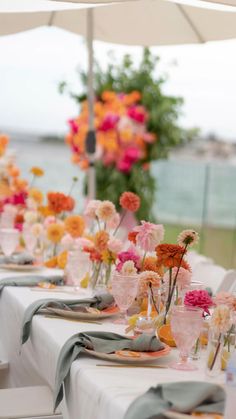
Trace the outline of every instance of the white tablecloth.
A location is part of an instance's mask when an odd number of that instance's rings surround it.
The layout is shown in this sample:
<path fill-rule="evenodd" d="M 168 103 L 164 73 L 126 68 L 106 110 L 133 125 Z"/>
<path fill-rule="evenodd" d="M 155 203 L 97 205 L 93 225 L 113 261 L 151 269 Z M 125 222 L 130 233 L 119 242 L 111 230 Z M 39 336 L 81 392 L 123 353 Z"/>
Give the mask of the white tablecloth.
<path fill-rule="evenodd" d="M 47 384 L 53 389 L 57 358 L 61 347 L 70 336 L 80 331 L 105 330 L 124 334 L 124 326 L 112 324 L 109 320 L 101 324 L 88 324 L 60 319 L 52 319 L 39 315 L 33 317 L 31 339 L 21 348 L 19 343 L 23 315 L 26 308 L 30 303 L 38 299 L 50 297 L 63 298 L 68 298 L 70 294 L 47 293 L 43 291 L 37 292 L 27 288 L 5 287 L 0 298 L 0 327 L 3 350 L 10 363 L 8 386 L 21 386 Z M 132 401 L 151 387 L 163 382 L 191 380 L 206 380 L 204 369 L 201 362 L 199 371 L 193 372 L 185 372 L 168 369 L 133 369 L 97 367 L 96 364 L 106 363 L 104 361 L 93 359 L 84 356 L 73 363 L 67 388 L 66 404 L 64 400 L 62 408 L 64 416 L 73 419 L 122 419 L 126 410 Z M 171 358 L 176 356 L 175 349 L 171 355 L 158 361 L 167 365 Z M 222 375 L 218 379 L 222 383 Z M 76 295 L 71 295 L 72 299 Z"/>

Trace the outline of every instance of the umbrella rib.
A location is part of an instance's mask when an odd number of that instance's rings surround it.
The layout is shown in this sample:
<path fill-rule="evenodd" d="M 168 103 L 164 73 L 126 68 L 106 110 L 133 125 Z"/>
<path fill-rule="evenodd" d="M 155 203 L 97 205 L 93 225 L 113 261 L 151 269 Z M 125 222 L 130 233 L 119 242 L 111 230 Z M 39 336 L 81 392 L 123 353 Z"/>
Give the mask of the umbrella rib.
<path fill-rule="evenodd" d="M 206 42 L 198 30 L 188 14 L 187 13 L 185 9 L 184 9 L 182 5 L 178 4 L 176 4 L 177 7 L 183 16 L 186 20 L 197 37 L 198 39 L 201 43 L 205 43 Z"/>
<path fill-rule="evenodd" d="M 52 11 L 50 14 L 49 21 L 48 22 L 48 26 L 53 26 L 55 16 L 56 12 L 57 11 Z"/>

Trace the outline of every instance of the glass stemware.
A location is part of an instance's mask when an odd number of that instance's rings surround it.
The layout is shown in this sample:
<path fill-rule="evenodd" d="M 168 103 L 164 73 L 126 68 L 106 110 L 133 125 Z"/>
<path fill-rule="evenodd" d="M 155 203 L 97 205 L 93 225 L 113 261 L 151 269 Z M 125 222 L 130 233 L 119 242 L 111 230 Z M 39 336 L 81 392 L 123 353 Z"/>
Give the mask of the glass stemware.
<path fill-rule="evenodd" d="M 123 324 L 127 324 L 126 316 L 128 308 L 131 306 L 134 301 L 138 291 L 138 275 L 125 275 L 115 272 L 112 277 L 111 284 L 112 288 L 111 292 L 118 307 L 119 307 L 121 314 L 120 318 L 114 321 L 114 323 Z"/>
<path fill-rule="evenodd" d="M 188 361 L 189 356 L 191 349 L 198 338 L 200 334 L 202 326 L 203 321 L 202 314 L 202 309 L 194 307 L 177 306 L 172 309 L 170 324 L 173 337 L 180 352 L 179 355 L 179 361 L 175 362 L 170 365 L 170 368 L 181 370 L 191 371 L 197 369 L 197 367 Z"/>
<path fill-rule="evenodd" d="M 0 232 L 0 244 L 3 252 L 5 256 L 10 256 L 13 254 L 17 247 L 19 242 L 19 231 L 16 229 L 10 229 L 5 228 L 7 229 L 1 229 Z"/>

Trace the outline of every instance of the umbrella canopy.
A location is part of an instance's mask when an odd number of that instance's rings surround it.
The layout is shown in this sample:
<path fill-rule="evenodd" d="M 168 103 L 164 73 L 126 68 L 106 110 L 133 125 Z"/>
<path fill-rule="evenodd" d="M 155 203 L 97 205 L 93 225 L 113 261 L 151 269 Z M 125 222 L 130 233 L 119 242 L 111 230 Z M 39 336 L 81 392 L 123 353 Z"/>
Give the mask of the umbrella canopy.
<path fill-rule="evenodd" d="M 114 43 L 143 46 L 194 43 L 198 43 L 216 40 L 231 39 L 236 37 L 236 13 L 195 7 L 161 0 L 148 0 L 128 1 L 122 0 L 117 4 L 111 4 L 103 6 L 94 3 L 94 39 Z M 0 0 L 0 35 L 5 35 L 22 31 L 45 25 L 53 25 L 84 36 L 87 36 L 87 11 L 82 8 L 92 7 L 87 3 L 74 4 L 67 2 L 67 8 L 79 7 L 79 10 L 65 10 L 65 3 L 61 3 L 64 9 L 59 9 L 59 2 L 42 2 L 51 4 L 51 11 L 39 9 L 37 13 L 29 8 L 23 7 L 25 1 L 13 0 Z M 37 7 L 38 1 L 29 2 Z"/>

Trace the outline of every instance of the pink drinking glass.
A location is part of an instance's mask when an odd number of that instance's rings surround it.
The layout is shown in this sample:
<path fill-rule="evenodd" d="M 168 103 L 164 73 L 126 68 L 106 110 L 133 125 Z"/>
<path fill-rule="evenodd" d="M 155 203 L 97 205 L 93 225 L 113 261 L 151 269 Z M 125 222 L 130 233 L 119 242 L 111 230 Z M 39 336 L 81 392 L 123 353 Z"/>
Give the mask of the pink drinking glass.
<path fill-rule="evenodd" d="M 175 306 L 172 311 L 170 323 L 171 327 L 171 331 L 177 346 L 180 352 L 179 355 L 179 361 L 171 364 L 170 367 L 175 369 L 180 370 L 192 371 L 197 369 L 197 367 L 188 361 L 189 355 L 192 348 L 199 336 L 201 331 L 203 321 L 202 314 L 202 309 L 194 307 L 179 306 Z"/>
<path fill-rule="evenodd" d="M 131 306 L 137 294 L 138 290 L 138 275 L 125 275 L 115 272 L 113 275 L 111 283 L 112 288 L 111 292 L 118 307 L 119 307 L 121 314 L 120 318 L 114 321 L 114 323 L 123 324 L 127 323 L 126 317 L 128 308 Z"/>

